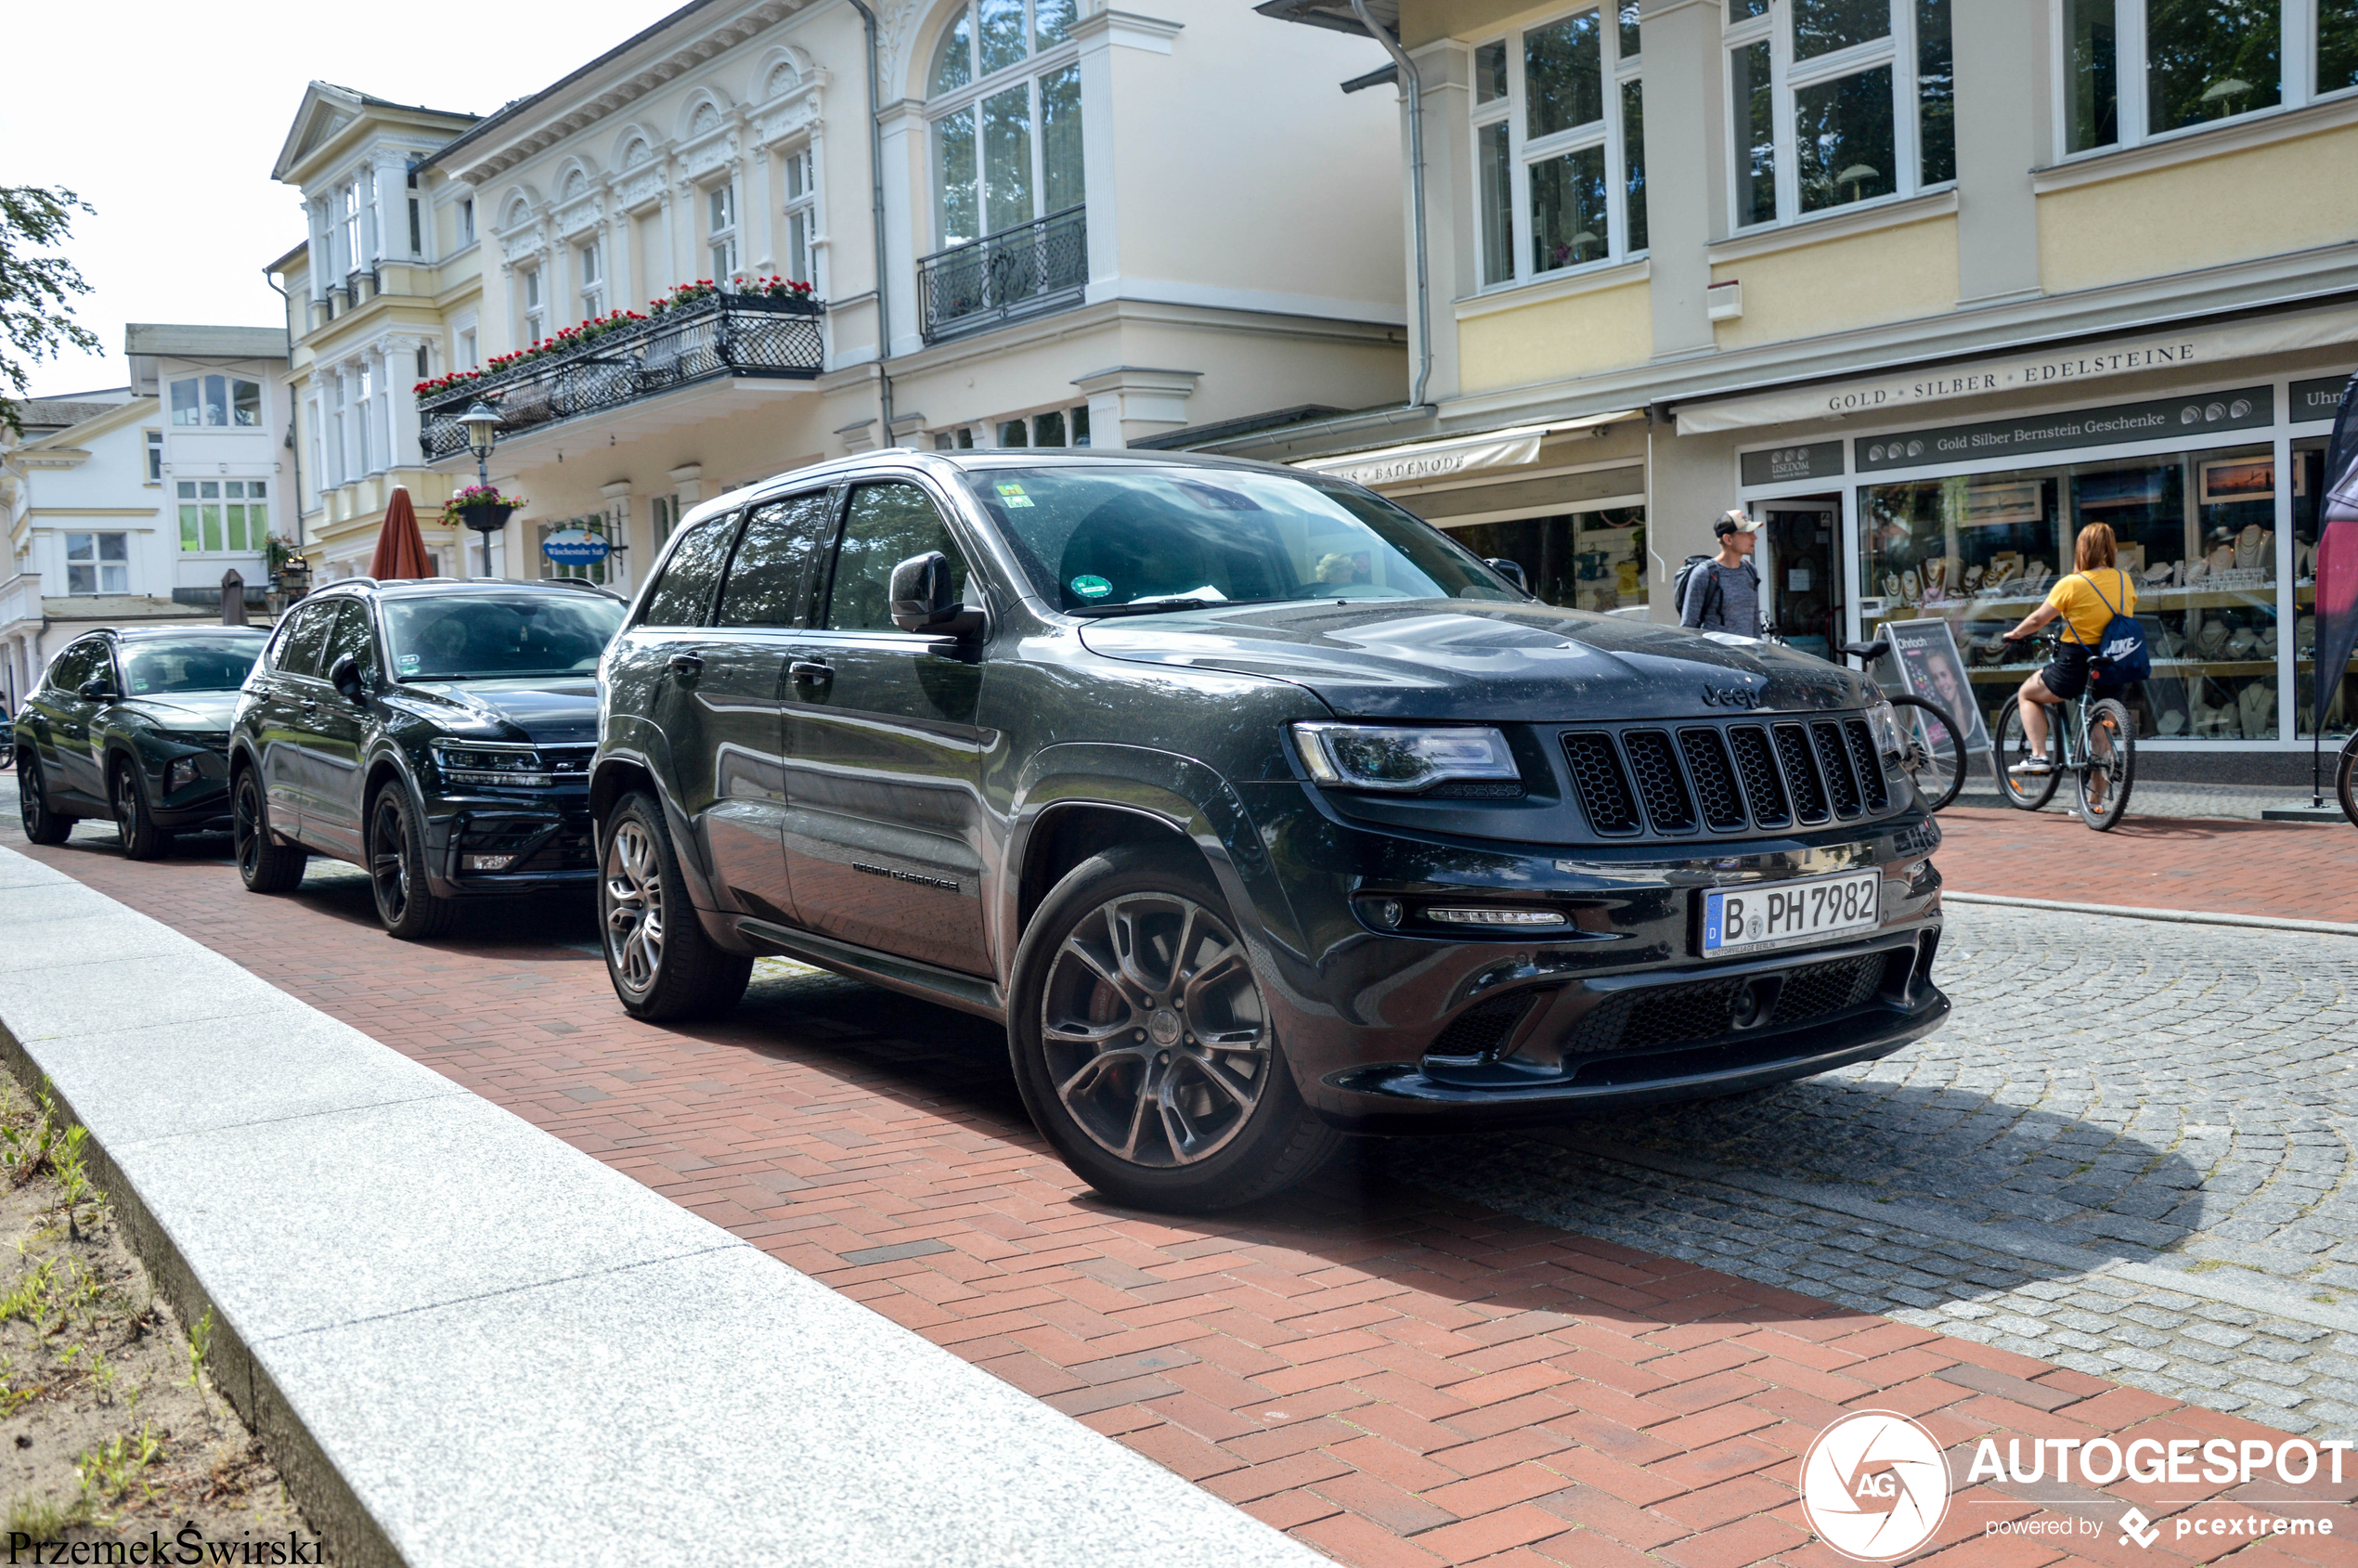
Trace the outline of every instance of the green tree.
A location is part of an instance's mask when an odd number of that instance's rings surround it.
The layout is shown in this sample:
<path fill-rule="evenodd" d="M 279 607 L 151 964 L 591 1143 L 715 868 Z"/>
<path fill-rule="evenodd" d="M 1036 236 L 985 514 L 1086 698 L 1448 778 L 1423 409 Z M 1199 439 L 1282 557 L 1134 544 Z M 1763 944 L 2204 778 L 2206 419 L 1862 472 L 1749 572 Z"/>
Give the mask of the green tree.
<path fill-rule="evenodd" d="M 0 423 L 20 434 L 22 429 L 16 398 L 27 393 L 27 366 L 71 348 L 96 353 L 101 347 L 97 337 L 73 319 L 71 299 L 90 290 L 70 259 L 49 253 L 68 236 L 74 213 L 94 211 L 71 189 L 24 186 L 0 188 Z"/>

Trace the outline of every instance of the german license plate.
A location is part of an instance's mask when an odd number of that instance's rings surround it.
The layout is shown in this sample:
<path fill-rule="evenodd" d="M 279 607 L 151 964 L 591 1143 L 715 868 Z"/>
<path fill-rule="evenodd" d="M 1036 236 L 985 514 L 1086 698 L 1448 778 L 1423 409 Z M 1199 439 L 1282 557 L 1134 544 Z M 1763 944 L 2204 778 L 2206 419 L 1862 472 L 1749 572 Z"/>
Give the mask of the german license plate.
<path fill-rule="evenodd" d="M 1809 941 L 1878 925 L 1881 875 L 1872 871 L 1712 891 L 1704 896 L 1703 955 L 1713 956 Z"/>

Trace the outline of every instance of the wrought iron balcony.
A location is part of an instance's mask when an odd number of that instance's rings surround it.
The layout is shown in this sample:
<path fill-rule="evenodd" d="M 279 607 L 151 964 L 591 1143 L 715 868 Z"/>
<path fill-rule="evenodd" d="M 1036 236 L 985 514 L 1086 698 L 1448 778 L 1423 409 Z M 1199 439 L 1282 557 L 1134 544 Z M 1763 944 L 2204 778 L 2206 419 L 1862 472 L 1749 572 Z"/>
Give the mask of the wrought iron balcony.
<path fill-rule="evenodd" d="M 987 330 L 1005 322 L 1065 308 L 1081 301 L 1089 276 L 1084 207 L 1076 205 L 1035 221 L 920 258 L 918 265 L 923 337 L 927 343 Z"/>
<path fill-rule="evenodd" d="M 478 397 L 488 399 L 500 412 L 502 438 L 587 415 L 608 411 L 676 389 L 719 378 L 815 379 L 823 363 L 823 303 L 805 297 L 717 293 L 608 331 L 578 345 L 438 393 L 420 403 L 421 450 L 428 462 L 465 453 L 469 443 L 458 417 Z"/>

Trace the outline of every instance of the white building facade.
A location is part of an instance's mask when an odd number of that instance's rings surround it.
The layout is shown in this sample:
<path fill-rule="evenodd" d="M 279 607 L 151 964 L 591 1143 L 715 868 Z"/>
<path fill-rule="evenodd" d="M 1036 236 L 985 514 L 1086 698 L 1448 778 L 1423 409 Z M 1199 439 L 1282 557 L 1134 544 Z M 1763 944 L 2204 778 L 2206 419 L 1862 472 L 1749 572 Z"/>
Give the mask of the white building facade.
<path fill-rule="evenodd" d="M 225 573 L 240 573 L 253 616 L 264 620 L 270 536 L 281 526 L 289 465 L 285 334 L 274 329 L 132 323 L 125 331 L 133 384 L 82 399 L 28 406 L 36 414 L 57 406 L 61 423 L 28 422 L 27 438 L 0 453 L 0 501 L 6 504 L 10 573 L 0 584 L 0 689 L 14 710 L 56 651 L 89 626 L 217 620 Z"/>

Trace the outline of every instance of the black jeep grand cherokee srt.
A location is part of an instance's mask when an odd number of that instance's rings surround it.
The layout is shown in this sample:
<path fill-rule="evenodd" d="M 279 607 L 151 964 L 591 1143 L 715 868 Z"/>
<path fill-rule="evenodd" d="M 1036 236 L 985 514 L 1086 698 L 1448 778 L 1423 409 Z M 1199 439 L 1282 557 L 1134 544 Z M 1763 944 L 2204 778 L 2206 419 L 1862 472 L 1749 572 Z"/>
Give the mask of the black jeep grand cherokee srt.
<path fill-rule="evenodd" d="M 887 452 L 807 469 L 702 506 L 674 537 L 601 667 L 601 741 L 591 777 L 607 965 L 624 1007 L 649 1019 L 709 1015 L 735 1004 L 756 954 L 785 954 L 1004 1022 L 1019 1084 L 1036 1121 L 1080 1174 L 1120 1200 L 1186 1210 L 1243 1202 L 1306 1174 L 1348 1130 L 1391 1132 L 1545 1121 L 1606 1106 L 1729 1094 L 1887 1055 L 1937 1027 L 1950 1004 L 1929 978 L 1940 927 L 1936 831 L 1900 766 L 1898 725 L 1866 678 L 1778 646 L 1545 606 L 1432 527 L 1355 486 L 1253 463 L 1124 454 Z"/>
<path fill-rule="evenodd" d="M 585 788 L 597 730 L 595 668 L 626 608 L 619 597 L 584 584 L 434 579 L 379 582 L 355 577 L 311 595 L 286 615 L 247 680 L 229 731 L 228 765 L 232 836 L 240 872 L 249 890 L 278 893 L 297 886 L 312 851 L 354 862 L 369 870 L 379 917 L 392 936 L 414 940 L 444 933 L 465 899 L 589 885 L 595 877 Z"/>

